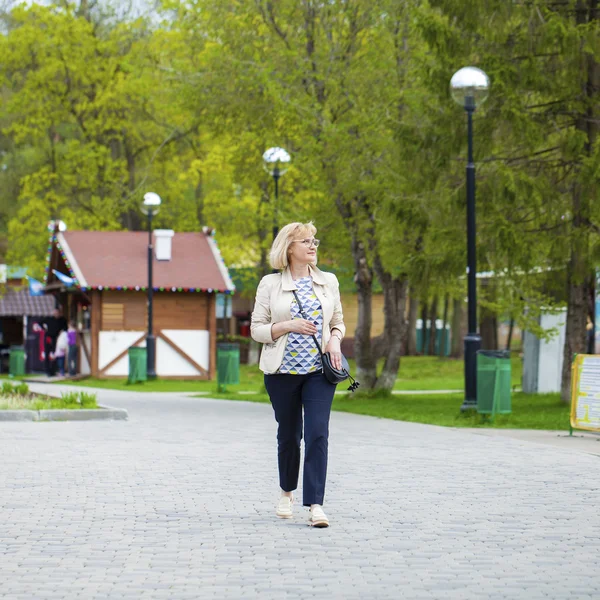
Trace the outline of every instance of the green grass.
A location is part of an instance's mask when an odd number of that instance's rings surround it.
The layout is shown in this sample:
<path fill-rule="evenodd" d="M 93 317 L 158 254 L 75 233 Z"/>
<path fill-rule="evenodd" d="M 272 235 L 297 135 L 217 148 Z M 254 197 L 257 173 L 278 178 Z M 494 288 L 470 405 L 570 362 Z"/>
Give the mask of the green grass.
<path fill-rule="evenodd" d="M 459 410 L 463 400 L 462 394 L 412 395 L 399 395 L 337 394 L 334 402 L 334 410 L 378 417 L 444 426 L 463 427 L 492 427 L 530 429 L 566 430 L 569 426 L 569 407 L 560 402 L 559 394 L 536 395 L 512 392 L 512 415 L 497 415 L 493 424 L 483 421 L 480 415 L 464 415 Z M 240 384 L 227 386 L 227 391 L 218 393 L 216 381 L 157 380 L 129 385 L 125 379 L 104 380 L 91 378 L 67 383 L 100 388 L 147 392 L 195 392 L 219 399 L 259 402 L 269 402 L 263 383 L 263 376 L 257 366 L 240 365 Z M 394 389 L 403 391 L 436 390 L 461 390 L 463 386 L 463 360 L 441 359 L 434 357 L 404 357 Z M 521 374 L 521 360 L 516 353 L 512 360 L 512 388 L 520 386 Z M 351 360 L 351 366 L 353 373 L 356 367 Z M 243 391 L 255 393 L 244 395 Z M 346 389 L 341 385 L 340 390 Z"/>
<path fill-rule="evenodd" d="M 519 392 L 512 395 L 512 415 L 496 415 L 493 424 L 473 412 L 465 414 L 459 411 L 463 400 L 462 394 L 376 397 L 371 398 L 346 396 L 336 397 L 333 409 L 345 412 L 435 425 L 455 427 L 487 427 L 525 429 L 567 430 L 569 426 L 569 407 L 561 402 L 559 394 L 551 394 L 539 395 Z"/>
<path fill-rule="evenodd" d="M 62 385 L 67 385 L 91 387 L 101 389 L 110 389 L 140 392 L 169 392 L 173 393 L 184 392 L 204 392 L 212 394 L 217 392 L 217 382 L 213 381 L 157 379 L 150 381 L 129 384 L 125 378 L 111 379 L 99 379 L 90 377 L 82 380 L 58 382 Z M 246 390 L 260 392 L 263 387 L 263 375 L 257 366 L 240 365 L 240 385 L 229 386 L 230 389 Z"/>
<path fill-rule="evenodd" d="M 463 400 L 463 394 L 409 395 L 397 395 L 337 394 L 334 400 L 333 410 L 363 415 L 442 426 L 457 427 L 489 427 L 523 429 L 568 430 L 570 406 L 561 403 L 560 394 L 527 394 L 519 392 L 512 394 L 512 415 L 496 415 L 493 423 L 474 413 L 461 414 L 460 410 Z M 269 403 L 267 394 L 245 395 L 225 392 L 210 397 L 233 400 Z"/>
<path fill-rule="evenodd" d="M 29 394 L 25 395 L 13 394 L 0 396 L 0 410 L 33 410 L 66 409 L 72 410 L 85 409 L 99 409 L 96 400 L 96 394 L 92 394 L 84 392 L 70 392 L 61 396 L 61 398 L 55 398 Z"/>
<path fill-rule="evenodd" d="M 394 386 L 395 390 L 409 391 L 418 390 L 464 390 L 464 364 L 462 359 L 455 359 L 423 356 L 421 357 L 402 357 L 398 377 Z M 521 387 L 522 361 L 518 353 L 513 353 L 511 360 L 512 387 Z M 381 368 L 383 360 L 377 367 Z M 354 370 L 354 364 L 351 365 Z"/>
<path fill-rule="evenodd" d="M 464 385 L 464 373 L 462 360 L 433 357 L 402 357 L 399 376 L 393 389 L 402 391 L 439 390 L 462 390 Z M 60 385 L 82 385 L 104 389 L 114 389 L 145 392 L 197 392 L 216 393 L 217 385 L 215 381 L 157 380 L 128 384 L 126 379 L 102 379 L 88 378 L 80 381 L 62 381 Z M 263 376 L 256 365 L 240 365 L 240 386 L 230 386 L 231 391 L 235 389 L 258 392 L 263 389 Z M 520 358 L 515 355 L 512 359 L 512 386 L 520 386 L 522 367 Z M 351 372 L 355 373 L 356 369 L 354 361 L 350 360 Z M 377 366 L 381 368 L 383 361 Z"/>

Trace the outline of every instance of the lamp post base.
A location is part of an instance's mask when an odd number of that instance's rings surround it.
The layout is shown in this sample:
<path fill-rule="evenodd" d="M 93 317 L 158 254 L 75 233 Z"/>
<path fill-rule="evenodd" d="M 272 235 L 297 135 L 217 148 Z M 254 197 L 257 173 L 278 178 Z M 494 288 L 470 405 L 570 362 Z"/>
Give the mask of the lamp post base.
<path fill-rule="evenodd" d="M 464 401 L 460 409 L 463 412 L 477 410 L 477 352 L 481 346 L 481 337 L 476 333 L 468 333 L 464 339 L 465 397 Z"/>
<path fill-rule="evenodd" d="M 148 335 L 146 339 L 147 357 L 147 380 L 156 379 L 155 361 L 156 353 L 156 339 L 154 335 Z"/>

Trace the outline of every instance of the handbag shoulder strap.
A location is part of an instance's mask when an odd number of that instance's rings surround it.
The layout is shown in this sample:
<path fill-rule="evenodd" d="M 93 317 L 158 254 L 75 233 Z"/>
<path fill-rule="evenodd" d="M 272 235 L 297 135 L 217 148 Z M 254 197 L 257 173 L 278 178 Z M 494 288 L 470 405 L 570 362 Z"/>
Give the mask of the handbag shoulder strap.
<path fill-rule="evenodd" d="M 309 320 L 308 319 L 305 313 L 301 302 L 295 289 L 293 292 L 299 308 L 300 313 L 305 320 Z M 312 337 L 318 350 L 321 355 L 323 354 L 322 349 L 315 335 L 312 336 Z"/>
<path fill-rule="evenodd" d="M 351 381 L 351 386 L 347 389 L 352 392 L 353 392 L 359 387 L 360 383 L 355 380 L 345 368 L 343 370 Z M 308 320 L 303 308 L 302 304 L 295 290 L 292 290 L 299 307 L 300 313 L 304 319 Z M 321 347 L 318 342 L 317 338 L 313 335 L 312 337 L 314 341 L 316 346 L 320 353 L 322 357 L 324 356 Z M 322 360 L 326 360 L 323 357 Z"/>

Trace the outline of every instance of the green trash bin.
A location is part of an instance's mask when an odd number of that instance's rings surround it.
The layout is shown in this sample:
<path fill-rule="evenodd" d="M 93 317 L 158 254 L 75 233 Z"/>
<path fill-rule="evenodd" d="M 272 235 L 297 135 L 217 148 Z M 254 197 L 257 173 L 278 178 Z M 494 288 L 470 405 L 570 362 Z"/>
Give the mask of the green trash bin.
<path fill-rule="evenodd" d="M 9 362 L 9 377 L 17 377 L 25 375 L 25 351 L 23 347 L 10 347 Z"/>
<path fill-rule="evenodd" d="M 477 354 L 477 407 L 478 413 L 494 416 L 496 414 L 511 414 L 511 404 L 511 363 L 509 351 L 500 351 L 480 350 Z"/>
<path fill-rule="evenodd" d="M 218 391 L 226 391 L 226 385 L 239 384 L 240 349 L 239 344 L 229 343 L 221 343 L 217 345 L 217 369 Z"/>
<path fill-rule="evenodd" d="M 131 347 L 128 351 L 129 368 L 128 379 L 128 383 L 132 384 L 134 383 L 147 381 L 147 355 L 145 347 Z"/>
<path fill-rule="evenodd" d="M 451 347 L 451 328 L 447 325 L 446 330 L 446 334 L 444 342 L 444 348 L 442 349 L 443 328 L 436 329 L 435 356 L 449 356 Z M 428 326 L 424 332 L 421 323 L 417 323 L 416 330 L 416 351 L 424 355 L 428 355 L 430 342 L 431 330 Z"/>

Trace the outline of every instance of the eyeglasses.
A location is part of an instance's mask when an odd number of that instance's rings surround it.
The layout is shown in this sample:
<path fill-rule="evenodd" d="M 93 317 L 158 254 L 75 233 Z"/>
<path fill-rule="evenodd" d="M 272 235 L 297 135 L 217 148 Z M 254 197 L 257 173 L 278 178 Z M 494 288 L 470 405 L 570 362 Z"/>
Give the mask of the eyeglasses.
<path fill-rule="evenodd" d="M 317 247 L 321 244 L 319 239 L 311 238 L 312 239 L 294 240 L 292 241 L 298 243 L 303 243 L 305 246 L 310 247 L 312 246 Z"/>

